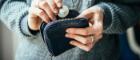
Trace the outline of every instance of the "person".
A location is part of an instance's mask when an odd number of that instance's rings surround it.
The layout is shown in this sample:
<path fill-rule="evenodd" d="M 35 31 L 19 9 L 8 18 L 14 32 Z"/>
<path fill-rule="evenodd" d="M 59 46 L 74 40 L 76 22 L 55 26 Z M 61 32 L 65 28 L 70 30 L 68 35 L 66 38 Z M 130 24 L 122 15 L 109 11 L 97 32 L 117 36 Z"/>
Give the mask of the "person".
<path fill-rule="evenodd" d="M 120 56 L 119 46 L 118 39 L 118 34 L 121 32 L 125 32 L 127 28 L 134 25 L 138 21 L 140 16 L 139 10 L 139 5 L 140 1 L 138 0 L 62 0 L 12 0 L 1 0 L 0 3 L 0 18 L 3 23 L 11 30 L 16 33 L 21 38 L 20 41 L 21 42 L 18 48 L 16 53 L 15 60 L 65 60 L 118 60 Z M 46 46 L 43 42 L 39 31 L 40 25 L 42 21 L 48 23 L 56 19 L 55 16 L 59 13 L 59 9 L 64 5 L 65 5 L 69 7 L 69 9 L 73 9 L 78 11 L 82 14 L 75 18 L 79 18 L 83 17 L 88 19 L 89 23 L 93 25 L 85 28 L 69 28 L 65 31 L 67 32 L 66 37 L 74 39 L 69 43 L 72 45 L 76 46 L 76 48 L 74 48 L 58 56 L 54 57 L 50 56 L 50 54 Z"/>

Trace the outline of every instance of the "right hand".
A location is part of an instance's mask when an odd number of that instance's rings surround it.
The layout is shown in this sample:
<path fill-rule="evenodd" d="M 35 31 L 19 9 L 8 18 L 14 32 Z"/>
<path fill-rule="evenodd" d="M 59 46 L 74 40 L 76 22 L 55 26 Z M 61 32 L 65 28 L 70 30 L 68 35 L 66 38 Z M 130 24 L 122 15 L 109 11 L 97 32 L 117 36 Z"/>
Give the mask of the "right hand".
<path fill-rule="evenodd" d="M 62 6 L 62 0 L 33 0 L 30 8 L 29 9 L 28 21 L 28 25 L 31 30 L 39 30 L 40 28 L 40 26 L 42 22 L 43 21 L 47 23 L 51 21 L 56 19 L 56 15 L 58 15 L 59 11 L 59 10 Z"/>

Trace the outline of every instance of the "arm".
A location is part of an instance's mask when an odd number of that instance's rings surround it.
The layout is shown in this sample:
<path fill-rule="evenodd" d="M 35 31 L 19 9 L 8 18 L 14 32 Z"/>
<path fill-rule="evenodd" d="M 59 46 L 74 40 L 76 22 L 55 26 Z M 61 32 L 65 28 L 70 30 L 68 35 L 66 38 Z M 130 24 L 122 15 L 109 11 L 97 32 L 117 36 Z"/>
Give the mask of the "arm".
<path fill-rule="evenodd" d="M 96 5 L 100 7 L 104 10 L 104 19 L 103 23 L 104 29 L 104 33 L 110 34 L 115 33 L 125 32 L 127 29 L 128 28 L 135 25 L 140 18 L 140 11 L 139 13 L 140 9 L 138 6 L 139 5 L 130 5 L 130 6 L 126 4 L 121 5 L 123 4 L 108 3 L 99 3 L 101 4 Z"/>
<path fill-rule="evenodd" d="M 140 9 L 135 9 L 131 6 L 125 4 L 121 5 L 122 4 L 109 3 L 103 2 L 105 3 L 100 3 L 83 11 L 78 17 L 78 18 L 80 17 L 84 17 L 88 19 L 89 23 L 93 24 L 92 25 L 86 28 L 70 28 L 66 30 L 67 34 L 66 33 L 66 37 L 73 39 L 76 39 L 72 41 L 71 40 L 70 44 L 78 47 L 86 51 L 90 51 L 91 49 L 95 44 L 97 42 L 101 39 L 103 34 L 101 33 L 110 34 L 117 34 L 121 32 L 125 32 L 127 29 L 128 28 L 135 25 L 139 19 Z M 135 8 L 137 6 L 136 4 Z"/>
<path fill-rule="evenodd" d="M 4 1 L 6 0 L 1 0 L 0 3 L 1 3 L 0 6 L 0 18 L 5 25 L 11 30 L 14 32 L 15 32 L 20 36 L 24 37 L 31 38 L 31 40 L 35 38 L 39 38 L 36 36 L 40 36 L 37 34 L 40 28 L 40 25 L 42 21 L 45 21 L 46 23 L 51 20 L 53 20 L 55 13 L 57 14 L 58 12 L 58 7 L 59 9 L 62 5 L 62 0 L 55 0 L 52 2 L 51 2 L 52 0 L 42 0 L 44 1 L 40 0 L 8 0 Z M 29 2 L 33 1 L 32 2 L 32 3 Z"/>
<path fill-rule="evenodd" d="M 28 10 L 28 9 L 30 5 L 29 3 L 28 5 L 26 0 L 1 0 L 0 3 L 1 3 L 0 6 L 0 19 L 8 28 L 14 32 L 15 32 L 20 36 L 29 38 L 33 39 L 31 38 L 35 38 L 35 35 L 31 34 L 28 28 L 27 22 Z"/>

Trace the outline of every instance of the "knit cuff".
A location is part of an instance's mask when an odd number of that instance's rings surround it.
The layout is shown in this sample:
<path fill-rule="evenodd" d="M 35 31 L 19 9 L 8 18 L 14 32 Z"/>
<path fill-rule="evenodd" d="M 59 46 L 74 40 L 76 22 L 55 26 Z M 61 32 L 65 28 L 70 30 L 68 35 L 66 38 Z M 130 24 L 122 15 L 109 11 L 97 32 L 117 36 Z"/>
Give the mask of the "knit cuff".
<path fill-rule="evenodd" d="M 29 30 L 28 23 L 28 15 L 27 15 L 21 20 L 20 24 L 20 28 L 23 33 L 24 34 L 28 36 L 36 35 L 39 31 L 34 31 L 30 29 Z"/>
<path fill-rule="evenodd" d="M 103 4 L 105 3 L 101 3 L 96 5 L 100 7 L 104 10 L 104 14 L 103 25 L 103 29 L 105 30 L 111 25 L 112 19 L 112 15 L 109 8 L 105 5 Z"/>

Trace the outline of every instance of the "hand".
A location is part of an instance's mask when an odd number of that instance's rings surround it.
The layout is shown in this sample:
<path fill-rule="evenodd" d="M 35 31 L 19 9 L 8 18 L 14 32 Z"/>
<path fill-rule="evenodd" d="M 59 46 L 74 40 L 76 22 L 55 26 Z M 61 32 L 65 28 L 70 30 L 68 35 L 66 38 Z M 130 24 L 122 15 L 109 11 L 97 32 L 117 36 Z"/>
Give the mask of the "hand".
<path fill-rule="evenodd" d="M 67 32 L 66 37 L 74 39 L 75 40 L 70 41 L 70 44 L 78 47 L 86 51 L 90 51 L 97 41 L 102 38 L 103 26 L 103 11 L 100 7 L 94 6 L 92 7 L 88 9 L 87 9 L 80 14 L 77 18 L 87 18 L 90 24 L 90 26 L 85 28 L 69 28 L 65 31 Z"/>
<path fill-rule="evenodd" d="M 30 8 L 29 8 L 28 23 L 30 29 L 33 30 L 39 30 L 40 28 L 40 26 L 42 22 L 43 21 L 47 23 L 51 21 L 56 19 L 56 15 L 58 14 L 59 10 L 62 6 L 62 0 L 33 0 L 33 1 Z"/>

